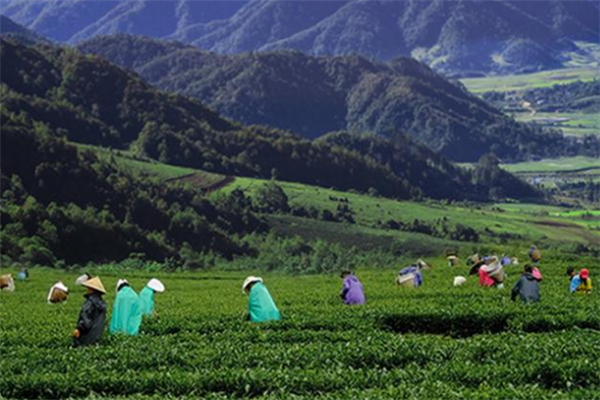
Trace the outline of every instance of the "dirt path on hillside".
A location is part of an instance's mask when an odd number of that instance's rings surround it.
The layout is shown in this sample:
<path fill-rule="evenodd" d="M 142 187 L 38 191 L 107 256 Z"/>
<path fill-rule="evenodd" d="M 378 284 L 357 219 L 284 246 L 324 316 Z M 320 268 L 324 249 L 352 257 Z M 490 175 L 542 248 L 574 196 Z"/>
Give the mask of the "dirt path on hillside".
<path fill-rule="evenodd" d="M 174 178 L 169 178 L 163 182 L 170 183 L 183 183 L 189 185 L 193 187 L 201 190 L 206 193 L 209 193 L 220 189 L 226 186 L 231 183 L 235 180 L 235 176 L 223 176 L 219 179 L 215 181 L 213 178 L 199 173 L 190 174 Z"/>

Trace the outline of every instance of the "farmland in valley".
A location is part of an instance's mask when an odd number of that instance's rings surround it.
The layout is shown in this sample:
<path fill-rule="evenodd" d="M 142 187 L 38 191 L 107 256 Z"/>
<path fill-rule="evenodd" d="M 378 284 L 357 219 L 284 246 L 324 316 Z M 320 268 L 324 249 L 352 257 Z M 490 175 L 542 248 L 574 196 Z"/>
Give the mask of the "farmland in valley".
<path fill-rule="evenodd" d="M 600 114 L 580 113 L 573 113 L 569 112 L 565 113 L 558 112 L 554 113 L 542 113 L 533 114 L 529 113 L 519 113 L 515 115 L 516 119 L 523 122 L 535 122 L 541 125 L 561 129 L 565 135 L 571 136 L 594 135 L 600 135 Z"/>
<path fill-rule="evenodd" d="M 557 84 L 565 84 L 580 81 L 590 81 L 598 78 L 598 70 L 597 66 L 589 66 L 585 67 L 573 67 L 525 74 L 492 76 L 479 78 L 469 78 L 461 79 L 461 82 L 472 92 L 476 94 L 492 91 L 508 92 L 513 91 L 521 91 L 529 89 L 538 88 L 550 87 Z"/>

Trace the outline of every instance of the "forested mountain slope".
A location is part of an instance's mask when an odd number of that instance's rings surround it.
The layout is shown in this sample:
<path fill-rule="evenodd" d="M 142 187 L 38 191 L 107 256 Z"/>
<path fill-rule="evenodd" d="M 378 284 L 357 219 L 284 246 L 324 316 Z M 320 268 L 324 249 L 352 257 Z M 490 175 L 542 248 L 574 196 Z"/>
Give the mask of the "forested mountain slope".
<path fill-rule="evenodd" d="M 199 99 L 225 115 L 248 124 L 264 124 L 294 131 L 310 139 L 331 131 L 342 130 L 377 133 L 393 139 L 404 132 L 454 161 L 474 161 L 491 150 L 505 161 L 524 159 L 533 156 L 551 157 L 587 151 L 577 147 L 576 143 L 565 140 L 559 133 L 543 133 L 536 127 L 518 123 L 469 93 L 457 84 L 453 84 L 423 64 L 409 58 L 399 58 L 385 63 L 354 56 L 315 57 L 296 52 L 283 51 L 226 56 L 204 51 L 180 43 L 123 35 L 99 37 L 83 43 L 78 48 L 85 52 L 100 55 L 118 64 L 135 70 L 148 81 L 166 90 L 179 92 Z"/>
<path fill-rule="evenodd" d="M 396 135 L 393 142 L 386 139 L 364 136 L 362 140 L 399 155 L 392 166 L 389 161 L 380 159 L 369 150 L 372 146 L 363 148 L 325 141 L 314 142 L 279 130 L 259 126 L 245 127 L 226 119 L 189 98 L 160 91 L 147 84 L 136 75 L 95 56 L 84 55 L 75 50 L 48 46 L 29 47 L 15 42 L 1 39 L 3 111 L 15 121 L 25 120 L 47 135 L 63 138 L 70 141 L 131 150 L 136 154 L 172 164 L 195 167 L 226 174 L 269 178 L 275 176 L 280 179 L 314 184 L 322 186 L 364 191 L 373 188 L 383 195 L 398 198 L 424 197 L 463 199 L 488 199 L 490 187 L 474 183 L 469 173 L 454 166 L 438 155 L 402 135 Z M 538 196 L 533 189 L 525 187 L 525 191 L 514 196 Z"/>

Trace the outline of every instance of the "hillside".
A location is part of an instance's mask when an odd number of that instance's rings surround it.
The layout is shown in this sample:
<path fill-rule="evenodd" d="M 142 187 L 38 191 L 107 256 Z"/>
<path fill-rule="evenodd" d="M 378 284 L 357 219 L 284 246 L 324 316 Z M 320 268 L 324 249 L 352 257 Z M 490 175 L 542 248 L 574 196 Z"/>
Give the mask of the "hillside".
<path fill-rule="evenodd" d="M 383 60 L 390 60 L 400 55 L 415 55 L 440 71 L 456 75 L 466 76 L 492 72 L 524 72 L 557 67 L 564 64 L 565 58 L 577 50 L 576 41 L 599 43 L 600 16 L 598 3 L 591 0 L 570 1 L 562 0 L 520 1 L 457 1 L 421 0 L 393 1 L 358 0 L 329 2 L 256 0 L 246 1 L 157 1 L 113 2 L 75 1 L 34 2 L 23 0 L 2 0 L 4 13 L 19 23 L 51 39 L 73 43 L 102 34 L 124 33 L 161 38 L 174 38 L 218 53 L 236 53 L 258 50 L 293 49 L 316 55 L 337 55 L 358 54 Z M 69 23 L 55 23 L 57 19 Z"/>
<path fill-rule="evenodd" d="M 378 155 L 364 149 L 348 148 L 343 143 L 313 142 L 282 131 L 258 126 L 244 127 L 223 118 L 194 100 L 158 91 L 144 82 L 136 75 L 96 57 L 84 55 L 74 50 L 48 46 L 30 47 L 2 39 L 2 82 L 3 108 L 14 116 L 22 115 L 34 121 L 40 131 L 78 143 L 91 144 L 120 149 L 129 149 L 135 154 L 175 165 L 194 167 L 225 174 L 280 179 L 348 190 L 353 189 L 365 192 L 372 188 L 384 196 L 401 198 L 421 197 L 489 200 L 492 186 L 509 184 L 510 180 L 479 184 L 468 172 L 458 169 L 436 154 L 401 135 L 395 137 L 394 142 L 365 136 L 362 140 L 375 143 L 381 148 L 404 149 L 403 157 L 396 157 L 393 169 L 386 160 L 378 160 Z M 513 186 L 521 188 L 510 197 L 538 197 L 539 193 L 529 187 Z"/>
<path fill-rule="evenodd" d="M 314 57 L 295 52 L 270 52 L 225 56 L 203 51 L 179 43 L 122 35 L 97 37 L 78 46 L 84 52 L 102 56 L 119 65 L 136 70 L 143 78 L 165 90 L 174 91 L 195 97 L 227 116 L 248 124 L 265 124 L 299 133 L 310 138 L 332 131 L 374 132 L 392 138 L 404 132 L 454 161 L 474 161 L 491 150 L 506 161 L 524 159 L 533 156 L 553 157 L 576 150 L 559 135 L 551 133 L 540 135 L 539 129 L 515 122 L 462 88 L 449 82 L 426 66 L 412 59 L 402 57 L 386 63 L 372 61 L 356 56 Z"/>
<path fill-rule="evenodd" d="M 0 34 L 4 37 L 11 38 L 22 42 L 25 44 L 31 44 L 43 42 L 48 42 L 43 37 L 28 29 L 16 23 L 9 18 L 3 15 L 0 15 Z"/>
<path fill-rule="evenodd" d="M 1 199 L 2 255 L 8 259 L 29 264 L 53 265 L 60 260 L 64 264 L 119 261 L 140 254 L 147 259 L 158 261 L 185 259 L 199 253 L 212 252 L 226 258 L 249 253 L 248 248 L 232 239 L 235 235 L 264 231 L 268 228 L 263 221 L 248 213 L 236 213 L 197 197 L 197 192 L 181 187 L 169 187 L 154 179 L 141 179 L 133 174 L 122 171 L 109 161 L 100 159 L 92 151 L 80 150 L 63 139 L 54 137 L 43 123 L 28 116 L 25 112 L 18 114 L 8 112 L 2 107 Z"/>

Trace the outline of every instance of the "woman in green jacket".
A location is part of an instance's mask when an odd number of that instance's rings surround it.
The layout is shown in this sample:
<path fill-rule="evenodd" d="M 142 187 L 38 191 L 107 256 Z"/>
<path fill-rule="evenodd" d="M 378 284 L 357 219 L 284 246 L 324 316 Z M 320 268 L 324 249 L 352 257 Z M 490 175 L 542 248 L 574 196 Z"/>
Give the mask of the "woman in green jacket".
<path fill-rule="evenodd" d="M 124 279 L 120 279 L 117 284 L 117 294 L 115 300 L 109 329 L 111 334 L 122 333 L 129 335 L 138 335 L 142 319 L 142 313 L 139 299 L 137 294 L 130 286 L 128 281 Z"/>
<path fill-rule="evenodd" d="M 151 317 L 154 313 L 154 297 L 156 292 L 162 293 L 166 289 L 162 282 L 157 279 L 153 278 L 148 283 L 144 289 L 140 293 L 140 304 L 142 315 L 147 317 Z"/>
<path fill-rule="evenodd" d="M 244 281 L 241 291 L 249 296 L 248 310 L 249 312 L 249 319 L 253 322 L 263 322 L 267 321 L 280 320 L 281 316 L 268 290 L 264 284 L 262 278 L 251 276 Z"/>

